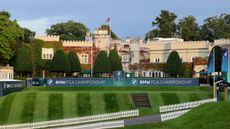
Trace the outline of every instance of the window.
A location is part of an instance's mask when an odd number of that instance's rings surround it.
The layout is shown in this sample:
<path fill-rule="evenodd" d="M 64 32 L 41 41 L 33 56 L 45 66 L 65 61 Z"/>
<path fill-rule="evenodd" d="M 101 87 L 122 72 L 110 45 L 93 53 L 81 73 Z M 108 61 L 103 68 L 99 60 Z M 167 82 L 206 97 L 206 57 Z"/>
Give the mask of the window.
<path fill-rule="evenodd" d="M 52 59 L 53 57 L 53 48 L 42 48 L 42 59 Z"/>
<path fill-rule="evenodd" d="M 160 59 L 159 58 L 155 58 L 155 63 L 160 63 Z"/>
<path fill-rule="evenodd" d="M 88 64 L 88 55 L 86 54 L 82 54 L 81 57 L 81 64 Z"/>

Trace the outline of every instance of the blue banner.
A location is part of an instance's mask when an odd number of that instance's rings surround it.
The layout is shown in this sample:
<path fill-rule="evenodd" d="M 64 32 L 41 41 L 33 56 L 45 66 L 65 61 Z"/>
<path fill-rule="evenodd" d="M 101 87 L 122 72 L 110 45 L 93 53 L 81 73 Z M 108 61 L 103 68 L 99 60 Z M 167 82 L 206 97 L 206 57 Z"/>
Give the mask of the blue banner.
<path fill-rule="evenodd" d="M 127 78 L 119 80 L 111 78 L 46 78 L 48 79 L 44 79 L 44 85 L 47 86 L 199 86 L 199 80 L 194 78 Z"/>

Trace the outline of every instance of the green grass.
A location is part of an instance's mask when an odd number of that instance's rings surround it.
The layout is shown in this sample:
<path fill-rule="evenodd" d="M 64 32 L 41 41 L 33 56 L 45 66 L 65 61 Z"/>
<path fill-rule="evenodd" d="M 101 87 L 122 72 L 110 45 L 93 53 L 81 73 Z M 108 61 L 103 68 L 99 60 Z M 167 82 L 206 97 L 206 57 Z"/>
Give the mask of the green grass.
<path fill-rule="evenodd" d="M 176 119 L 170 120 L 165 122 L 154 124 L 149 124 L 134 126 L 126 127 L 123 129 L 230 129 L 230 103 L 226 103 L 222 102 L 220 103 L 211 103 L 200 106 L 194 109 L 193 109 L 184 115 Z"/>
<path fill-rule="evenodd" d="M 24 106 L 23 109 L 21 117 L 21 121 L 22 123 L 27 122 L 33 122 L 34 111 L 35 105 L 36 93 L 30 93 L 26 95 L 26 98 L 24 102 L 24 105 L 31 105 L 29 106 Z"/>
<path fill-rule="evenodd" d="M 90 94 L 86 93 L 79 93 L 77 96 L 77 106 L 76 104 L 77 108 L 77 111 L 79 116 L 88 116 L 92 114 L 92 109 L 90 101 Z"/>
<path fill-rule="evenodd" d="M 164 104 L 164 105 L 168 105 L 176 103 L 180 103 L 180 99 L 178 97 L 176 93 L 161 93 L 161 96 L 163 100 Z"/>
<path fill-rule="evenodd" d="M 140 109 L 140 115 L 148 115 L 159 114 L 159 106 L 167 104 L 174 104 L 180 102 L 186 102 L 195 100 L 204 99 L 212 97 L 212 88 L 208 87 L 31 87 L 19 92 L 8 95 L 4 97 L 0 97 L 0 124 L 9 124 L 25 122 L 34 122 L 50 120 L 66 118 L 70 118 L 93 115 L 108 113 L 112 112 L 129 110 L 134 109 L 134 105 L 131 98 L 131 93 L 147 93 L 151 104 L 153 108 L 146 108 Z"/>
<path fill-rule="evenodd" d="M 105 101 L 106 105 L 106 111 L 110 113 L 111 112 L 115 112 L 119 111 L 119 107 L 117 98 L 116 94 L 112 93 L 105 93 L 104 96 Z"/>
<path fill-rule="evenodd" d="M 0 118 L 0 124 L 4 124 L 8 122 L 7 121 L 9 117 L 10 112 L 12 104 L 14 100 L 15 94 L 11 94 L 13 95 L 9 95 L 5 97 L 1 105 L 0 106 L 0 115 L 1 113 Z"/>
<path fill-rule="evenodd" d="M 48 118 L 49 120 L 58 119 L 62 119 L 63 117 L 63 95 L 60 93 L 53 93 L 51 94 L 50 94 L 49 98 L 48 113 Z"/>

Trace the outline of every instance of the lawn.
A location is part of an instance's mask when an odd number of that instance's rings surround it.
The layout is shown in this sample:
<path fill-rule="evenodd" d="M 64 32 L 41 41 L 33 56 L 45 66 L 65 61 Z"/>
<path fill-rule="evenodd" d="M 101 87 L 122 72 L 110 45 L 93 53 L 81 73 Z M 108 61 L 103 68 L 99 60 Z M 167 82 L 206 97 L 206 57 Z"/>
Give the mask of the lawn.
<path fill-rule="evenodd" d="M 171 120 L 160 123 L 154 124 L 147 124 L 122 128 L 123 129 L 230 129 L 230 103 L 222 102 L 220 103 L 211 103 L 203 105 L 194 109 L 193 109 L 184 115 L 176 119 Z"/>
<path fill-rule="evenodd" d="M 153 108 L 148 108 L 140 109 L 141 116 L 142 115 L 159 114 L 159 106 L 169 104 L 192 101 L 201 99 L 210 98 L 212 95 L 212 89 L 208 87 L 31 87 L 19 92 L 17 92 L 0 98 L 0 124 L 9 124 L 31 122 L 59 119 L 76 117 L 93 115 L 114 112 L 128 110 L 135 108 L 131 98 L 131 93 L 147 93 L 151 104 Z"/>

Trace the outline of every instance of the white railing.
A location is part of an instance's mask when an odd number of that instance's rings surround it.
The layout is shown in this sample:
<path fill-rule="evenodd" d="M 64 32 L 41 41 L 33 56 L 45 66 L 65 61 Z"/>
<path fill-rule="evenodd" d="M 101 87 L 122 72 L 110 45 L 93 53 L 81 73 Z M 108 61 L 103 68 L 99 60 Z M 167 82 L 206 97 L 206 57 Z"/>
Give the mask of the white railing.
<path fill-rule="evenodd" d="M 102 129 L 115 128 L 119 128 L 124 127 L 124 120 L 119 120 L 121 121 L 116 121 L 102 122 L 90 124 L 83 125 L 73 126 L 66 127 L 54 128 L 57 129 Z"/>
<path fill-rule="evenodd" d="M 184 110 L 173 112 L 162 114 L 161 115 L 161 121 L 164 121 L 172 119 L 177 118 L 186 113 L 191 109 L 187 109 L 189 110 Z"/>
<path fill-rule="evenodd" d="M 208 99 L 197 101 L 184 103 L 178 104 L 168 105 L 164 106 L 160 106 L 160 110 L 161 114 L 163 112 L 167 112 L 179 110 L 188 109 L 196 107 L 202 104 L 208 103 L 211 102 L 215 102 L 218 100 L 215 98 L 211 98 L 213 99 Z"/>
<path fill-rule="evenodd" d="M 84 117 L 72 118 L 68 119 L 56 120 L 40 122 L 29 123 L 21 124 L 8 125 L 0 126 L 0 129 L 20 129 L 37 128 L 44 128 L 51 127 L 64 126 L 71 125 L 82 124 L 92 122 L 98 122 L 108 120 L 113 120 L 122 118 L 131 117 L 139 116 L 139 110 L 131 110 L 129 111 L 117 112 L 113 113 L 97 115 Z"/>

